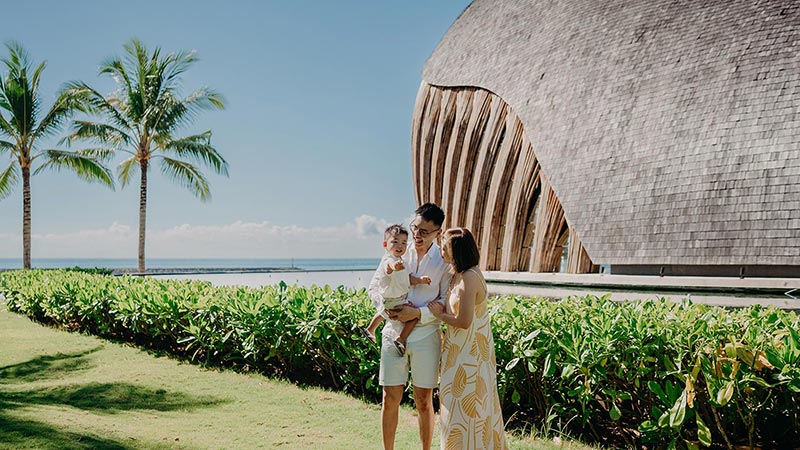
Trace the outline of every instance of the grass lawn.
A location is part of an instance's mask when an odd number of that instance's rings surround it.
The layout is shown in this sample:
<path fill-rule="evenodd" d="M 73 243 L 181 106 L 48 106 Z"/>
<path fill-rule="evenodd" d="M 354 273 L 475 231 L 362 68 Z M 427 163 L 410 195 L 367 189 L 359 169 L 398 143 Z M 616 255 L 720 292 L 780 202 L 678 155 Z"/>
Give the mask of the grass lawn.
<path fill-rule="evenodd" d="M 209 448 L 245 449 L 268 448 L 301 449 L 380 449 L 379 405 L 368 404 L 342 394 L 315 389 L 302 389 L 290 384 L 259 376 L 209 370 L 93 337 L 43 327 L 22 316 L 8 312 L 0 300 L 0 449 L 182 449 Z M 406 407 L 401 411 L 397 437 L 397 449 L 418 449 L 419 443 L 413 410 Z M 551 442 L 513 436 L 512 449 L 591 449 L 576 443 L 556 445 Z M 434 439 L 434 448 L 438 448 L 438 434 Z"/>

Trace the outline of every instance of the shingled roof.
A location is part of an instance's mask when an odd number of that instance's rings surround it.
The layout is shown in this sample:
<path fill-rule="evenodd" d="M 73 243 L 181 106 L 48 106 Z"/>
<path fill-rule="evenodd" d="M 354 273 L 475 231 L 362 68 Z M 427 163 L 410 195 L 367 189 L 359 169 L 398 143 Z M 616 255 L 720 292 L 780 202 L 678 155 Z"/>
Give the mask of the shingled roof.
<path fill-rule="evenodd" d="M 577 230 L 594 264 L 715 264 L 800 265 L 800 3 L 796 1 L 630 0 L 475 0 L 456 20 L 425 65 L 422 80 L 436 86 L 475 86 L 491 91 L 508 103 L 523 121 L 528 139 L 572 226 Z"/>

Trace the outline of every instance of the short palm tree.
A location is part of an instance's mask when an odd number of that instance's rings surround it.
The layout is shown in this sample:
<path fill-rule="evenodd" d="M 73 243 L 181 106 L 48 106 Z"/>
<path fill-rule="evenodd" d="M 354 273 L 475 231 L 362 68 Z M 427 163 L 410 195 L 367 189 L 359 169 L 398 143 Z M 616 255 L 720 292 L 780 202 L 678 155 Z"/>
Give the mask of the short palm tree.
<path fill-rule="evenodd" d="M 130 182 L 134 172 L 138 169 L 140 176 L 138 271 L 145 272 L 145 243 L 148 170 L 154 160 L 158 160 L 161 171 L 172 180 L 186 187 L 203 201 L 211 199 L 208 180 L 197 167 L 197 163 L 210 167 L 217 174 L 228 176 L 228 164 L 211 144 L 211 131 L 179 138 L 176 133 L 191 122 L 201 110 L 224 109 L 224 101 L 221 95 L 208 88 L 202 88 L 181 99 L 179 93 L 180 77 L 197 59 L 192 52 L 180 52 L 163 55 L 159 47 L 151 52 L 139 41 L 134 39 L 124 46 L 124 58 L 114 57 L 101 64 L 100 73 L 111 76 L 117 84 L 117 93 L 106 97 L 84 83 L 72 83 L 70 87 L 77 97 L 85 100 L 85 108 L 95 115 L 101 117 L 101 121 L 74 121 L 70 141 L 87 139 L 107 145 L 129 155 L 118 167 L 119 180 L 124 187 Z"/>
<path fill-rule="evenodd" d="M 81 101 L 70 92 L 61 91 L 52 107 L 42 116 L 41 99 L 39 93 L 39 80 L 47 62 L 43 62 L 34 68 L 27 53 L 19 43 L 7 43 L 8 56 L 0 59 L 9 73 L 0 78 L 0 158 L 5 154 L 10 157 L 10 164 L 4 168 L 0 162 L 0 199 L 7 197 L 21 176 L 23 187 L 23 267 L 28 270 L 31 266 L 31 170 L 36 162 L 37 166 L 34 175 L 47 168 L 71 170 L 84 180 L 97 181 L 113 188 L 113 178 L 109 170 L 102 165 L 102 160 L 111 154 L 101 149 L 89 149 L 77 151 L 54 149 L 39 149 L 42 140 L 53 137 L 60 129 L 63 122 L 81 108 Z"/>

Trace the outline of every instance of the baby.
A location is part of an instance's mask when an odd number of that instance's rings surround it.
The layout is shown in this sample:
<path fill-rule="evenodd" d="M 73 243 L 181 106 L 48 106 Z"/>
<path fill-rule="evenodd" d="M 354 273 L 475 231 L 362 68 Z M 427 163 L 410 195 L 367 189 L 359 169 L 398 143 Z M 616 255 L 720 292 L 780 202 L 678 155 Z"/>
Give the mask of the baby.
<path fill-rule="evenodd" d="M 401 225 L 391 225 L 385 230 L 383 243 L 386 253 L 383 257 L 377 270 L 380 276 L 378 290 L 383 300 L 384 310 L 392 310 L 408 303 L 406 298 L 411 285 L 431 284 L 431 279 L 427 277 L 418 278 L 409 274 L 402 257 L 407 250 L 409 232 Z M 415 319 L 404 323 L 402 333 L 392 342 L 401 356 L 405 354 L 405 348 L 407 339 L 419 319 Z M 367 328 L 362 331 L 363 335 L 375 344 L 375 331 L 385 317 L 383 312 L 375 314 Z"/>

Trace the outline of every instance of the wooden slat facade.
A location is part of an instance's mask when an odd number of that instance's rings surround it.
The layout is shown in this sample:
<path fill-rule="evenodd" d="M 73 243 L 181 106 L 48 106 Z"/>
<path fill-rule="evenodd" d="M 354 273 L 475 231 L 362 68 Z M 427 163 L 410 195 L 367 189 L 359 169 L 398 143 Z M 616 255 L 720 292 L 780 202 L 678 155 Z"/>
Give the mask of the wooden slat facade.
<path fill-rule="evenodd" d="M 473 232 L 481 251 L 480 265 L 484 270 L 554 272 L 561 270 L 564 247 L 568 243 L 567 273 L 586 273 L 596 271 L 577 234 L 570 228 L 562 207 L 541 168 L 520 119 L 502 99 L 488 91 L 471 87 L 447 88 L 433 86 L 423 82 L 419 90 L 415 107 L 412 131 L 412 168 L 418 203 L 433 202 L 440 205 L 446 213 L 446 226 L 465 226 Z"/>

